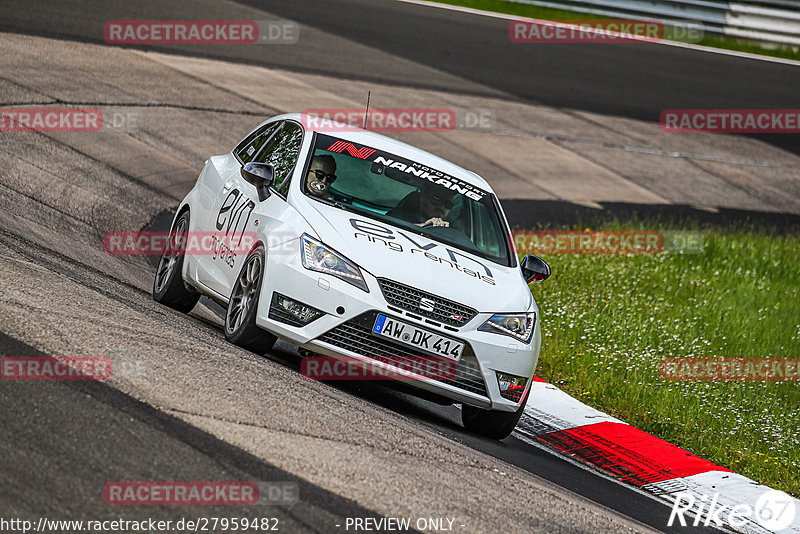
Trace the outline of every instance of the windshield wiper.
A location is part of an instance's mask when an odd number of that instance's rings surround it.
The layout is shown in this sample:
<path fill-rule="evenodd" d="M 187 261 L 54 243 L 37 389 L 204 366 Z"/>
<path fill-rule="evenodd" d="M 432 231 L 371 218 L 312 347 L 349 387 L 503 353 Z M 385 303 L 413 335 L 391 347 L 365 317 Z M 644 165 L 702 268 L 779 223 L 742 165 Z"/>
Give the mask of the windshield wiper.
<path fill-rule="evenodd" d="M 348 212 L 362 215 L 363 213 L 355 208 L 351 205 L 344 204 L 338 201 L 334 200 L 318 199 L 325 203 L 341 209 Z"/>
<path fill-rule="evenodd" d="M 342 204 L 341 202 L 337 201 L 331 201 L 332 205 L 333 205 L 337 207 L 346 211 L 357 213 L 359 213 L 350 205 Z"/>

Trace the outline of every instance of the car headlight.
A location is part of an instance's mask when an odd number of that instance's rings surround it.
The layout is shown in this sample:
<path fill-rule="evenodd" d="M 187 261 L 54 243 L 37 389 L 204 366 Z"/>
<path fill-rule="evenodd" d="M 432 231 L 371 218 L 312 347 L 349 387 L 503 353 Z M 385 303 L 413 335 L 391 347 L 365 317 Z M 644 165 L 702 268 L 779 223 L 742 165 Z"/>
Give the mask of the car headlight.
<path fill-rule="evenodd" d="M 530 342 L 533 332 L 536 320 L 536 313 L 531 312 L 519 314 L 495 314 L 484 323 L 478 330 L 492 332 L 507 335 L 516 339 L 524 343 Z"/>
<path fill-rule="evenodd" d="M 303 266 L 307 269 L 332 275 L 345 281 L 367 292 L 369 290 L 358 266 L 337 252 L 304 233 L 301 239 L 302 250 L 301 255 Z"/>

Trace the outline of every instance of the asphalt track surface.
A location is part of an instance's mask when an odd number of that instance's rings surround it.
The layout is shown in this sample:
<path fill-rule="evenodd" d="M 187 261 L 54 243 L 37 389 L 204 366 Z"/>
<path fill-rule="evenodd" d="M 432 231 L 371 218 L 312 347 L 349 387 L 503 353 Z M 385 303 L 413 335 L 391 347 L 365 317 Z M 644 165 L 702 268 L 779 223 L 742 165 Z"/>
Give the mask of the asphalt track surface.
<path fill-rule="evenodd" d="M 430 87 L 481 94 L 499 92 L 530 102 L 657 122 L 662 109 L 800 109 L 800 67 L 661 45 L 623 43 L 604 46 L 584 46 L 580 44 L 514 44 L 507 37 L 508 20 L 474 15 L 387 0 L 303 0 L 242 0 L 234 5 L 251 7 L 300 23 L 304 35 L 297 45 L 283 46 L 277 50 L 227 45 L 163 45 L 146 47 L 353 78 L 414 87 Z M 0 5 L 0 30 L 102 43 L 103 24 L 110 20 L 143 19 L 230 19 L 228 5 L 195 0 L 171 4 L 152 0 L 95 4 L 87 0 L 60 2 L 11 0 Z M 758 138 L 800 154 L 800 135 L 759 134 Z M 407 61 L 371 61 L 359 44 Z M 412 65 L 429 67 L 423 73 Z"/>
<path fill-rule="evenodd" d="M 798 68 L 665 47 L 621 44 L 588 52 L 567 46 L 554 46 L 543 53 L 510 46 L 502 31 L 506 22 L 390 2 L 311 2 L 251 2 L 254 6 L 324 32 L 312 35 L 307 44 L 268 55 L 254 47 L 209 48 L 163 47 L 174 53 L 198 54 L 354 78 L 475 93 L 505 93 L 536 102 L 653 120 L 663 107 L 798 108 Z M 153 479 L 222 479 L 297 480 L 303 499 L 297 509 L 269 511 L 281 515 L 289 531 L 320 530 L 314 520 L 377 514 L 302 479 L 105 384 L 23 384 L 2 384 L 3 465 L 0 495 L 3 515 L 64 513 L 101 519 L 113 515 L 98 496 L 95 488 L 108 480 Z M 343 393 L 380 410 L 416 421 L 452 440 L 505 461 L 658 530 L 666 530 L 667 506 L 511 437 L 501 443 L 472 436 L 461 429 L 456 408 L 436 406 L 388 388 L 365 384 L 334 385 Z M 200 2 L 175 5 L 152 2 L 114 4 L 6 2 L 0 7 L 4 30 L 96 42 L 106 19 L 170 19 L 225 18 L 225 6 Z M 354 42 L 407 59 L 399 73 L 392 64 L 350 54 Z M 0 338 L 2 354 L 42 355 L 32 344 L 4 334 Z M 293 372 L 299 366 L 293 350 L 277 348 L 268 359 Z M 165 509 L 162 517 L 211 515 L 210 510 Z M 150 309 L 147 294 L 135 293 L 125 301 L 133 308 Z M 453 76 L 415 77 L 415 64 L 431 68 Z M 218 326 L 196 317 L 190 320 L 206 326 L 214 337 L 223 336 Z M 15 233 L 4 233 L 2 242 L 17 253 Z M 328 35 L 334 35 L 339 47 L 324 47 Z M 27 261 L 43 269 L 33 253 L 27 254 Z M 748 76 L 738 74 L 737 68 L 747 64 Z M 156 220 L 154 228 L 164 227 L 165 216 Z M 159 458 L 155 472 L 150 458 Z"/>
<path fill-rule="evenodd" d="M 345 517 L 377 517 L 373 512 L 272 466 L 249 454 L 100 382 L 82 381 L 39 383 L 22 381 L 4 384 L 0 391 L 0 423 L 3 429 L 1 443 L 4 467 L 0 476 L 0 512 L 3 517 L 41 517 L 71 519 L 113 520 L 120 517 L 119 511 L 104 503 L 102 493 L 96 490 L 110 481 L 147 480 L 229 480 L 282 481 L 297 484 L 300 501 L 292 506 L 244 507 L 237 509 L 236 516 L 249 518 L 274 517 L 285 532 L 319 532 L 321 522 L 342 522 Z M 188 506 L 176 507 L 164 506 L 146 515 L 176 522 L 182 518 L 230 517 L 230 510 L 225 507 Z M 48 357 L 36 349 L 0 333 L 0 354 Z M 144 460 L 157 458 L 155 464 Z"/>

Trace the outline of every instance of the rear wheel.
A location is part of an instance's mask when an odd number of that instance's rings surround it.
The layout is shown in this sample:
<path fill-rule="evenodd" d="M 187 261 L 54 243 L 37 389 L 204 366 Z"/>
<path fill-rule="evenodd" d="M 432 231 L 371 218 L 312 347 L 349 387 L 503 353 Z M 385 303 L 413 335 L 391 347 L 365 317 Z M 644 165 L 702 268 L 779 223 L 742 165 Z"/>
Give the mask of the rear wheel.
<path fill-rule="evenodd" d="M 462 423 L 467 430 L 474 432 L 493 439 L 502 439 L 510 435 L 516 426 L 524 410 L 527 400 L 527 395 L 520 406 L 515 412 L 504 412 L 493 410 L 486 410 L 467 405 L 462 405 Z"/>
<path fill-rule="evenodd" d="M 170 233 L 167 248 L 161 256 L 154 279 L 153 290 L 153 300 L 182 312 L 187 313 L 192 310 L 200 298 L 200 294 L 187 289 L 182 277 L 185 249 L 189 226 L 189 212 L 185 211 L 176 221 Z"/>
<path fill-rule="evenodd" d="M 225 323 L 225 336 L 228 341 L 258 354 L 262 354 L 271 348 L 276 341 L 276 337 L 257 326 L 255 322 L 262 283 L 264 274 L 265 257 L 264 246 L 260 245 L 249 254 L 234 285 L 227 309 Z"/>

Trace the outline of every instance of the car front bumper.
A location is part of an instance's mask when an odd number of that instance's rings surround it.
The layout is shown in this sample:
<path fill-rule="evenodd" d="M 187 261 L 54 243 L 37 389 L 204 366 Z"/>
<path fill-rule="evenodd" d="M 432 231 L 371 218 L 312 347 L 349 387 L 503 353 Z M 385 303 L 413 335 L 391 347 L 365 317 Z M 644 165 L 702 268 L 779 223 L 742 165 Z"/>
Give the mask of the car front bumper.
<path fill-rule="evenodd" d="M 525 389 L 529 388 L 537 362 L 541 337 L 538 320 L 531 343 L 525 344 L 503 335 L 476 330 L 493 314 L 479 313 L 458 329 L 439 326 L 387 303 L 377 279 L 372 274 L 361 269 L 370 291 L 364 291 L 336 277 L 306 269 L 301 263 L 299 239 L 267 250 L 265 274 L 256 321 L 257 325 L 280 337 L 316 353 L 340 359 L 362 361 L 391 371 L 402 367 L 403 359 L 417 355 L 424 356 L 424 351 L 382 338 L 371 331 L 371 320 L 379 313 L 465 343 L 465 349 L 455 366 L 453 378 L 440 380 L 423 377 L 406 379 L 408 385 L 444 396 L 454 401 L 486 409 L 515 411 L 520 404 L 501 396 L 496 373 L 500 372 L 528 378 Z M 275 292 L 323 312 L 320 317 L 303 326 L 290 324 L 273 313 L 271 318 L 270 310 Z"/>

